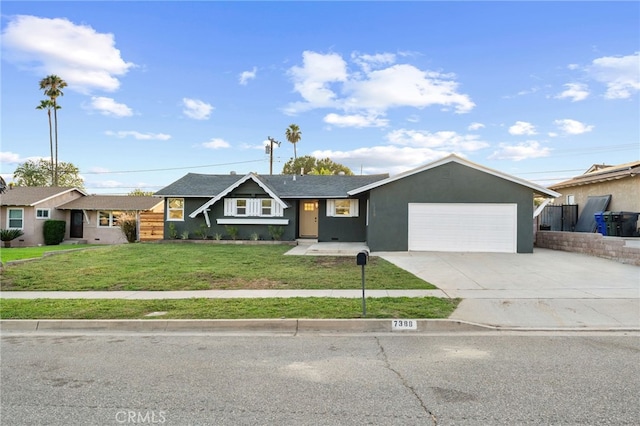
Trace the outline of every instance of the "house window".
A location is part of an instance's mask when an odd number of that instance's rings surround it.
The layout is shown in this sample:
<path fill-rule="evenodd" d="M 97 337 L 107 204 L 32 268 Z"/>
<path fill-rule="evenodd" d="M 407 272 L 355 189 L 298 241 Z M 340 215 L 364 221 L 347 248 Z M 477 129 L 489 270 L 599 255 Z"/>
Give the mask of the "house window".
<path fill-rule="evenodd" d="M 98 211 L 98 227 L 114 227 L 118 226 L 118 218 L 124 213 L 119 211 Z"/>
<path fill-rule="evenodd" d="M 261 202 L 261 216 L 272 216 L 272 204 L 273 200 L 269 199 L 262 199 Z"/>
<path fill-rule="evenodd" d="M 50 217 L 50 209 L 36 209 L 36 218 L 39 219 L 49 219 Z"/>
<path fill-rule="evenodd" d="M 337 200 L 327 200 L 327 209 L 326 214 L 330 217 L 356 217 L 359 215 L 358 210 L 358 199 L 339 199 Z"/>
<path fill-rule="evenodd" d="M 168 212 L 167 221 L 180 221 L 184 220 L 184 198 L 168 198 Z"/>
<path fill-rule="evenodd" d="M 573 195 L 567 195 L 566 198 L 566 203 L 570 205 L 576 204 L 575 203 L 575 196 Z"/>
<path fill-rule="evenodd" d="M 24 223 L 23 219 L 24 213 L 24 209 L 8 209 L 7 227 L 10 229 L 23 229 Z"/>
<path fill-rule="evenodd" d="M 239 199 L 235 200 L 235 202 L 236 206 L 235 211 L 235 216 L 246 216 L 247 214 L 247 200 L 243 199 Z"/>
<path fill-rule="evenodd" d="M 276 203 L 274 199 L 264 199 L 252 198 L 248 199 L 240 198 L 226 198 L 224 201 L 224 216 L 231 217 L 282 217 L 284 213 L 281 204 Z"/>

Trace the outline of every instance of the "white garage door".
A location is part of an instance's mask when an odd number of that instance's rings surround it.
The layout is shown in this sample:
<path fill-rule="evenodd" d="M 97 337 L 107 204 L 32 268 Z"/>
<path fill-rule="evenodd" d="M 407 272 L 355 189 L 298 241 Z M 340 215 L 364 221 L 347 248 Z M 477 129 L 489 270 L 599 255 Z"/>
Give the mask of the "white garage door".
<path fill-rule="evenodd" d="M 517 249 L 517 204 L 489 204 L 463 203 L 459 204 L 419 203 L 409 203 L 408 208 L 408 247 L 410 251 L 446 251 L 475 252 L 500 252 L 515 253 Z"/>

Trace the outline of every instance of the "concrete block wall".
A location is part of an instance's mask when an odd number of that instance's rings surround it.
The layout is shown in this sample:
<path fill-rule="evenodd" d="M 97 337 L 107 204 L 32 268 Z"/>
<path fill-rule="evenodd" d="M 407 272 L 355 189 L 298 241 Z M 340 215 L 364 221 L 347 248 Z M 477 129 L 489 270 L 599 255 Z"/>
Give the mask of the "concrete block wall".
<path fill-rule="evenodd" d="M 567 232 L 547 231 L 536 231 L 535 245 L 538 247 L 586 254 L 618 261 L 624 263 L 640 266 L 640 247 L 634 247 L 626 246 L 624 238 L 616 237 L 605 237 L 598 233 Z"/>

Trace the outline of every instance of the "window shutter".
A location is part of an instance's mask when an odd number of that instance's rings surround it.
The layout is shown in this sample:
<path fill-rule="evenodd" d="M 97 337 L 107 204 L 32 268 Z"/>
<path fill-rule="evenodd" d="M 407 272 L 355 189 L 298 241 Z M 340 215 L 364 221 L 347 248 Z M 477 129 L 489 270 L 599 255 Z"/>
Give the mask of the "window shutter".
<path fill-rule="evenodd" d="M 359 215 L 359 200 L 357 199 L 354 199 L 350 200 L 350 216 L 353 217 L 358 217 Z"/>
<path fill-rule="evenodd" d="M 272 202 L 272 215 L 275 216 L 282 217 L 283 215 L 283 208 L 280 204 L 273 201 Z"/>
<path fill-rule="evenodd" d="M 234 216 L 234 208 L 235 204 L 233 199 L 225 198 L 224 201 L 224 215 L 227 216 Z"/>
<path fill-rule="evenodd" d="M 326 205 L 326 215 L 327 217 L 331 217 L 335 216 L 335 200 L 327 200 Z"/>

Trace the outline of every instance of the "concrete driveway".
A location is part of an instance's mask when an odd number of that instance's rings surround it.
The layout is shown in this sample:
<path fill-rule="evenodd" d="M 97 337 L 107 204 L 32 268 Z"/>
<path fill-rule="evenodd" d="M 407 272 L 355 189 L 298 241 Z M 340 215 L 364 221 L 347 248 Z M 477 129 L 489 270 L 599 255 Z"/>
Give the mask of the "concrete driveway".
<path fill-rule="evenodd" d="M 640 267 L 580 254 L 536 248 L 533 254 L 473 253 L 421 252 L 376 252 L 371 254 L 381 257 L 435 285 L 450 297 L 464 299 L 450 318 L 488 325 L 507 327 L 540 328 L 640 329 Z"/>

